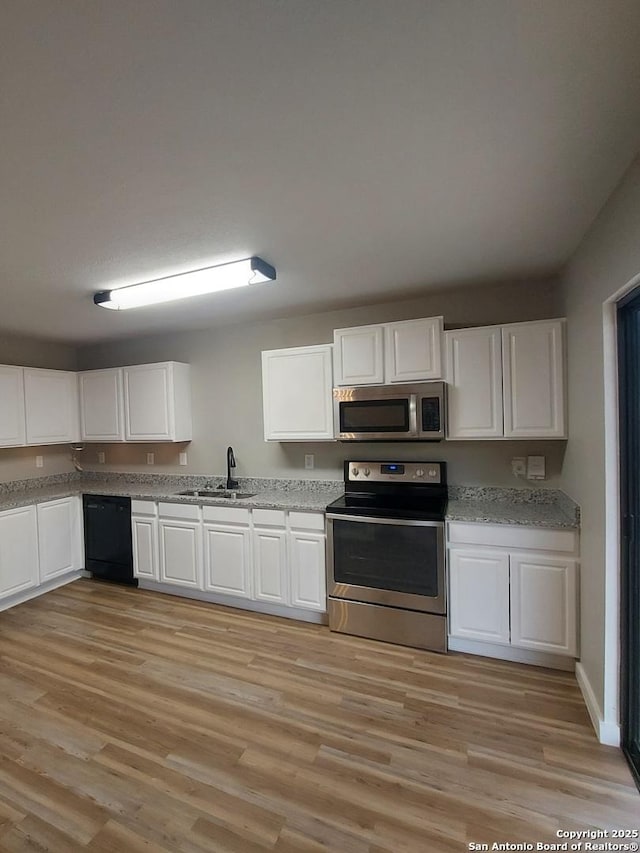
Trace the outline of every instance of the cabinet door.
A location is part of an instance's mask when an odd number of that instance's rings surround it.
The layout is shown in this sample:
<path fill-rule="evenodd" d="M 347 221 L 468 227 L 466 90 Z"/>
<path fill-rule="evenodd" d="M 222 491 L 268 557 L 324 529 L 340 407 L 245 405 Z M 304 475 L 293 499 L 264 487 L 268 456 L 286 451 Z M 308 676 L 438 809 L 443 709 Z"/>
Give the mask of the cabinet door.
<path fill-rule="evenodd" d="M 509 625 L 509 558 L 506 552 L 477 549 L 450 549 L 449 554 L 449 577 L 450 585 L 449 618 L 450 634 L 455 637 L 509 645 L 510 638 Z"/>
<path fill-rule="evenodd" d="M 330 440 L 334 439 L 332 389 L 332 345 L 323 345 L 262 352 L 264 432 L 265 440 L 288 441 L 307 441 Z"/>
<path fill-rule="evenodd" d="M 37 505 L 39 568 L 39 578 L 41 583 L 81 568 L 80 527 L 80 499 L 76 497 L 69 497 Z"/>
<path fill-rule="evenodd" d="M 36 506 L 29 506 L 0 512 L 0 598 L 5 598 L 19 593 L 36 586 L 39 580 L 37 522 Z"/>
<path fill-rule="evenodd" d="M 78 395 L 77 377 L 75 373 L 64 371 L 55 371 L 24 368 L 26 428 L 27 444 L 38 445 L 73 442 L 79 440 Z"/>
<path fill-rule="evenodd" d="M 577 568 L 575 560 L 543 556 L 533 553 L 520 553 L 510 555 L 511 581 L 511 645 L 523 648 L 574 656 L 577 651 L 576 613 L 577 609 Z"/>
<path fill-rule="evenodd" d="M 443 317 L 434 317 L 386 324 L 384 328 L 385 382 L 408 382 L 438 379 L 442 378 L 441 356 Z"/>
<path fill-rule="evenodd" d="M 216 524 L 204 526 L 205 590 L 246 598 L 251 598 L 251 532 L 249 527 Z"/>
<path fill-rule="evenodd" d="M 516 324 L 502 328 L 502 352 L 504 379 L 504 433 L 506 437 L 521 438 L 527 437 L 548 438 L 562 438 L 566 436 L 563 329 L 565 323 L 559 319 L 554 321 Z"/>
<path fill-rule="evenodd" d="M 379 325 L 358 327 L 349 329 L 334 330 L 334 378 L 336 385 L 341 386 L 380 384 L 384 383 L 383 336 L 383 327 Z"/>
<path fill-rule="evenodd" d="M 124 441 L 124 407 L 122 369 L 109 369 L 84 372 L 79 375 L 80 427 L 82 439 L 86 441 Z"/>
<path fill-rule="evenodd" d="M 291 605 L 299 607 L 321 611 L 326 611 L 325 535 L 321 534 L 292 530 L 290 536 Z"/>
<path fill-rule="evenodd" d="M 4 447 L 25 445 L 26 439 L 23 368 L 17 367 L 0 365 L 0 446 Z"/>
<path fill-rule="evenodd" d="M 289 604 L 289 594 L 287 577 L 286 531 L 282 530 L 274 530 L 254 528 L 253 535 L 254 587 L 254 599 L 284 604 Z"/>
<path fill-rule="evenodd" d="M 503 402 L 501 348 L 501 333 L 499 327 L 484 327 L 445 332 L 446 366 L 446 377 L 448 384 L 448 428 L 447 437 L 451 439 L 498 438 L 503 436 Z"/>
<path fill-rule="evenodd" d="M 170 364 L 162 363 L 127 367 L 123 368 L 125 403 L 125 437 L 127 441 L 141 441 L 172 440 L 174 421 L 172 378 Z"/>
<path fill-rule="evenodd" d="M 202 529 L 200 523 L 165 519 L 159 519 L 160 582 L 196 589 L 202 589 Z"/>
<path fill-rule="evenodd" d="M 158 526 L 157 521 L 154 517 L 132 515 L 132 537 L 134 572 L 134 577 L 155 581 L 159 581 L 158 536 Z"/>

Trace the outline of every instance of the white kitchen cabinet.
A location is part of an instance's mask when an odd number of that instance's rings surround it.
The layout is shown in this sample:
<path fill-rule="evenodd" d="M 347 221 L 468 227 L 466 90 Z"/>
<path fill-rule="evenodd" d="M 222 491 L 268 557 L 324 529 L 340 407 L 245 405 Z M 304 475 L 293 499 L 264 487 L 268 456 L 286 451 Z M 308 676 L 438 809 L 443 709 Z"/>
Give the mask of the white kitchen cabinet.
<path fill-rule="evenodd" d="M 448 439 L 499 438 L 503 437 L 503 400 L 501 346 L 501 329 L 495 326 L 447 331 L 445 336 L 447 396 L 447 414 L 448 428 L 447 435 Z"/>
<path fill-rule="evenodd" d="M 204 543 L 205 587 L 207 591 L 216 592 L 243 598 L 251 598 L 252 593 L 251 584 L 251 531 L 249 525 L 244 526 L 218 523 L 205 523 L 204 528 Z"/>
<path fill-rule="evenodd" d="M 575 656 L 577 649 L 576 615 L 577 607 L 577 568 L 575 560 L 530 553 L 510 554 L 511 642 L 513 646 L 540 651 Z"/>
<path fill-rule="evenodd" d="M 287 553 L 287 537 L 285 529 L 254 528 L 253 535 L 254 599 L 280 604 L 289 604 Z"/>
<path fill-rule="evenodd" d="M 334 330 L 334 379 L 337 386 L 380 384 L 384 383 L 384 333 L 382 324 Z"/>
<path fill-rule="evenodd" d="M 449 550 L 450 616 L 450 635 L 457 637 L 501 644 L 510 644 L 509 603 L 509 556 L 507 552 L 478 549 L 474 550 L 454 549 Z"/>
<path fill-rule="evenodd" d="M 142 442 L 169 441 L 178 442 L 192 440 L 190 385 L 190 365 L 174 362 L 160 363 L 123 367 L 125 427 L 125 441 Z"/>
<path fill-rule="evenodd" d="M 15 595 L 37 586 L 39 581 L 38 556 L 38 536 L 36 506 L 28 506 L 0 512 L 0 599 Z"/>
<path fill-rule="evenodd" d="M 513 324 L 502 328 L 502 354 L 504 385 L 504 435 L 510 438 L 566 438 L 565 372 L 563 339 L 565 322 L 561 320 L 536 322 Z"/>
<path fill-rule="evenodd" d="M 384 325 L 385 381 L 389 383 L 412 382 L 435 380 L 442 377 L 441 355 L 443 324 L 443 317 L 435 317 L 389 323 Z"/>
<path fill-rule="evenodd" d="M 266 351 L 262 353 L 264 436 L 266 441 L 322 441 L 334 439 L 332 392 L 332 345 L 319 345 L 313 346 Z"/>
<path fill-rule="evenodd" d="M 202 570 L 203 559 L 202 532 L 202 524 L 199 518 L 200 509 L 191 505 L 161 503 L 158 526 L 159 536 L 159 578 L 161 582 L 193 589 L 203 589 Z"/>
<path fill-rule="evenodd" d="M 37 504 L 38 545 L 39 559 L 39 583 L 44 583 L 52 579 L 81 568 L 83 564 L 81 544 L 81 505 L 79 496 L 73 496 Z"/>
<path fill-rule="evenodd" d="M 26 417 L 26 443 L 30 445 L 39 445 L 79 442 L 78 393 L 77 376 L 75 372 L 24 368 L 25 407 Z"/>
<path fill-rule="evenodd" d="M 25 445 L 26 435 L 23 368 L 5 365 L 0 365 L 0 447 L 9 447 Z"/>
<path fill-rule="evenodd" d="M 325 555 L 325 534 L 302 530 L 291 530 L 290 536 L 291 603 L 293 606 L 326 612 L 326 578 Z"/>
<path fill-rule="evenodd" d="M 82 441 L 119 442 L 124 441 L 124 413 L 123 372 L 122 368 L 87 371 L 79 373 L 80 432 Z"/>
<path fill-rule="evenodd" d="M 461 522 L 448 522 L 447 529 L 449 580 L 449 647 L 454 650 L 567 668 L 569 659 L 577 656 L 578 533 L 573 530 Z"/>
<path fill-rule="evenodd" d="M 149 501 L 131 500 L 132 518 L 131 517 L 134 574 L 136 578 L 154 581 L 159 581 L 159 560 L 157 506 L 154 502 Z"/>

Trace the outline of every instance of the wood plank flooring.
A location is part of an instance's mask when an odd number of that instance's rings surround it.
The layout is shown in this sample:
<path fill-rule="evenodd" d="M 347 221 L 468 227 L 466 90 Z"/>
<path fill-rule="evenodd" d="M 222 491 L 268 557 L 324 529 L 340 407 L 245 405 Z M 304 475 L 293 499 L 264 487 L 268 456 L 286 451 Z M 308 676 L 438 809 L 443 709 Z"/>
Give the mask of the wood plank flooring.
<path fill-rule="evenodd" d="M 233 610 L 173 597 L 82 580 L 0 614 L 0 851 L 81 851 L 164 851 L 262 853 L 464 851 L 470 842 L 553 842 L 558 829 L 635 828 L 640 822 L 640 798 L 619 750 L 598 745 L 573 675 L 463 655 L 443 656 L 330 633 L 327 628 Z"/>

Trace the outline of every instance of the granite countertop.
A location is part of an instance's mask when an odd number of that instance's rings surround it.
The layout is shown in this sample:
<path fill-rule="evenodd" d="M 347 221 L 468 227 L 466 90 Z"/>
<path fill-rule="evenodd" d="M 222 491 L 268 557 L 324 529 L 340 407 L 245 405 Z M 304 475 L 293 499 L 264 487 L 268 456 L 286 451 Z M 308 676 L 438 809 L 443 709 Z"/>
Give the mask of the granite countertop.
<path fill-rule="evenodd" d="M 0 484 L 0 511 L 69 496 L 85 494 L 125 496 L 136 499 L 194 504 L 323 512 L 328 504 L 344 492 L 342 481 L 287 480 L 283 479 L 247 478 L 239 479 L 239 490 L 254 493 L 253 497 L 236 499 L 179 495 L 179 490 L 214 488 L 225 482 L 221 477 L 104 473 L 86 472 L 82 474 L 60 475 Z M 451 521 L 515 525 L 545 528 L 580 528 L 580 510 L 576 503 L 560 490 L 533 488 L 512 489 L 492 487 L 472 487 L 450 486 L 446 520 Z"/>

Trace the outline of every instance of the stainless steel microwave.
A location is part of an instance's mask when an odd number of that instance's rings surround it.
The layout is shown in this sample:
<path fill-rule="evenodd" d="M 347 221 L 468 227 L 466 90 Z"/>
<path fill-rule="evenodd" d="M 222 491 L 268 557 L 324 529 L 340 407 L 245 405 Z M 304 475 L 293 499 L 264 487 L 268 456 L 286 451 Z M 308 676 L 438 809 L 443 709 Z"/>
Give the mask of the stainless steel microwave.
<path fill-rule="evenodd" d="M 340 441 L 436 441 L 445 438 L 445 382 L 431 382 L 418 384 L 333 388 L 334 404 L 335 434 Z"/>

